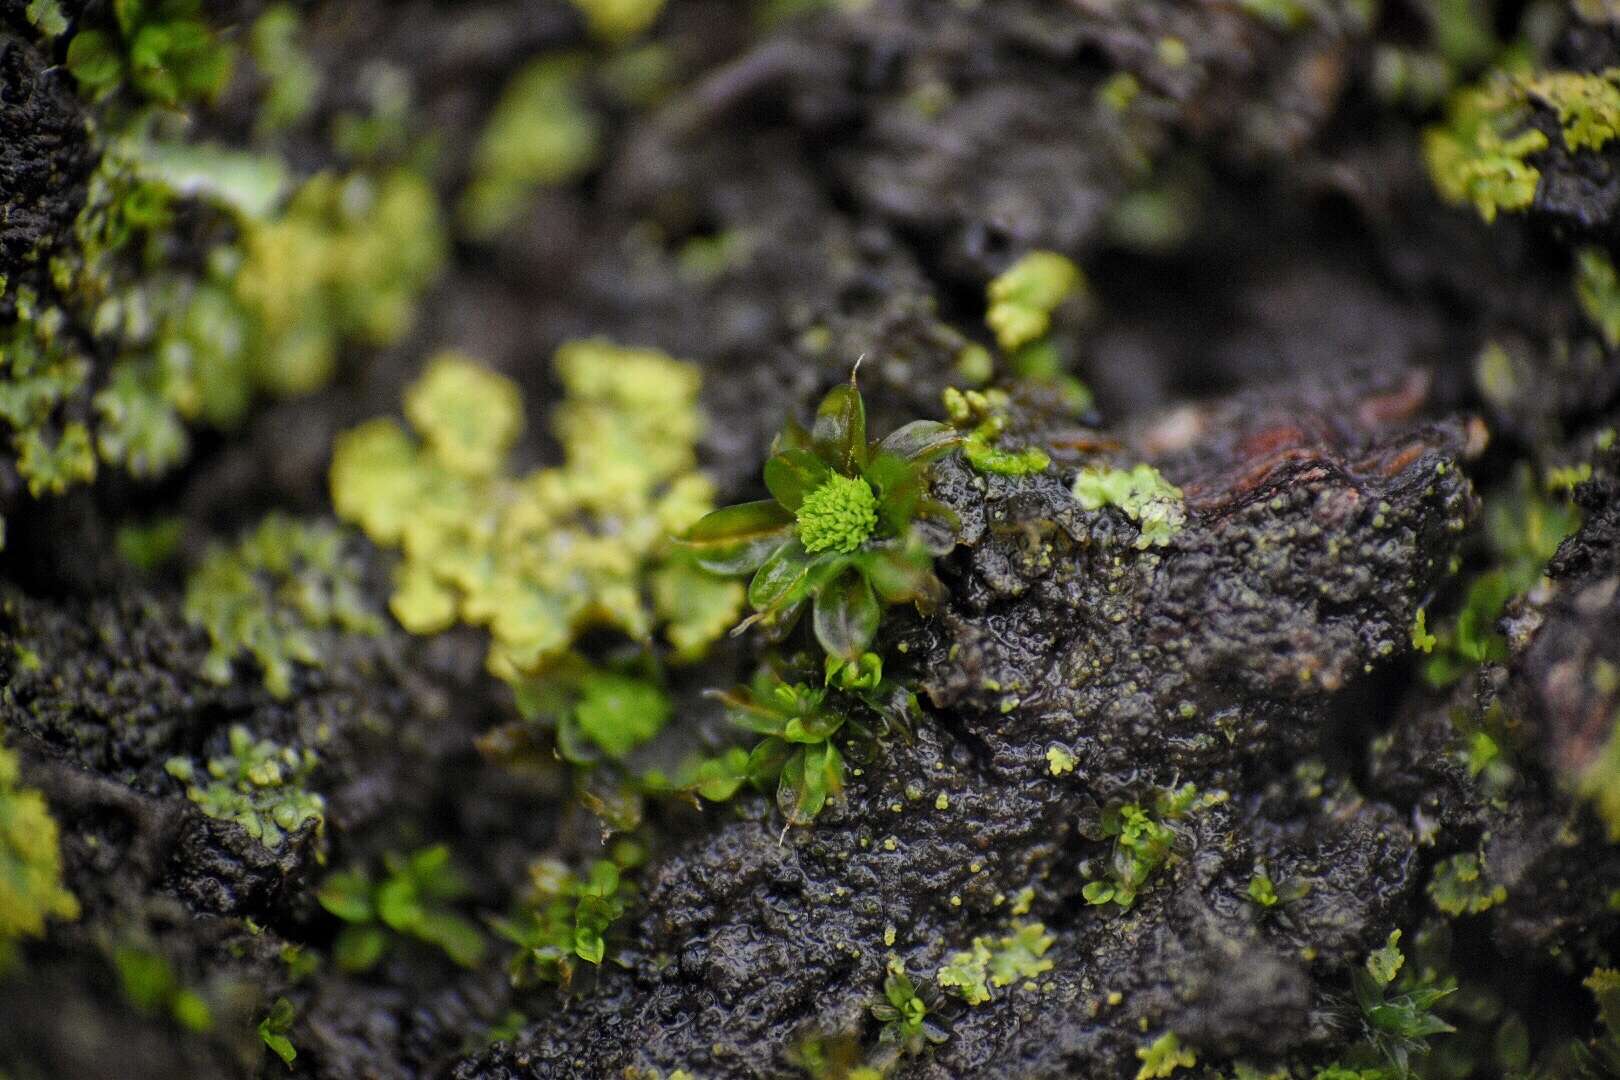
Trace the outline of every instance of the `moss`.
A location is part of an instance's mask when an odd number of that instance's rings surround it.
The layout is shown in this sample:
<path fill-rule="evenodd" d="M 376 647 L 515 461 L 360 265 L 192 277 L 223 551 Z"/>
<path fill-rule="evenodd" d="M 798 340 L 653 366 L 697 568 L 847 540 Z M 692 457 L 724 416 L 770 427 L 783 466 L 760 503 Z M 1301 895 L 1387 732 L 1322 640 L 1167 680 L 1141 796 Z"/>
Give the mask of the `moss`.
<path fill-rule="evenodd" d="M 1102 876 L 1086 885 L 1082 891 L 1085 900 L 1092 905 L 1115 904 L 1120 910 L 1129 909 L 1155 872 L 1171 858 L 1175 833 L 1169 824 L 1220 798 L 1219 794 L 1200 798 L 1192 784 L 1160 792 L 1149 809 L 1135 802 L 1104 811 L 1100 824 L 1101 836 L 1113 839 L 1112 853 Z"/>
<path fill-rule="evenodd" d="M 1024 256 L 990 282 L 987 290 L 988 306 L 986 319 L 1003 351 L 1011 353 L 1043 337 L 1050 330 L 1052 313 L 1068 298 L 1084 289 L 1084 278 L 1073 262 L 1060 254 L 1048 251 L 1035 251 Z"/>
<path fill-rule="evenodd" d="M 1279 901 L 1274 884 L 1270 878 L 1264 874 L 1255 874 L 1251 878 L 1246 891 L 1248 898 L 1262 908 L 1268 908 L 1276 906 Z"/>
<path fill-rule="evenodd" d="M 346 535 L 330 525 L 304 523 L 273 513 L 232 548 L 215 547 L 188 579 L 183 609 L 187 619 L 208 632 L 212 645 L 203 673 L 221 684 L 231 680 L 231 664 L 240 653 L 250 654 L 262 669 L 265 687 L 278 699 L 290 696 L 294 663 L 317 667 L 322 664 L 320 631 L 334 629 L 350 633 L 375 634 L 382 628 L 378 616 L 367 608 L 360 589 L 360 569 L 354 557 L 345 552 Z"/>
<path fill-rule="evenodd" d="M 241 825 L 251 837 L 271 850 L 279 848 L 288 834 L 313 821 L 318 833 L 324 826 L 324 799 L 303 787 L 319 762 L 311 750 L 296 751 L 265 739 L 257 740 L 240 724 L 229 728 L 227 754 L 209 759 L 203 771 L 187 758 L 174 757 L 165 764 L 170 775 L 187 784 L 187 797 L 209 817 Z"/>
<path fill-rule="evenodd" d="M 1084 468 L 1077 477 L 1073 487 L 1075 497 L 1085 509 L 1094 511 L 1106 506 L 1115 506 L 1140 525 L 1140 533 L 1135 547 L 1164 546 L 1184 524 L 1186 516 L 1181 491 L 1163 479 L 1156 469 L 1144 463 L 1129 470 Z"/>
<path fill-rule="evenodd" d="M 1620 68 L 1609 68 L 1596 74 L 1567 71 L 1548 71 L 1525 77 L 1519 82 L 1523 90 L 1531 99 L 1556 110 L 1566 147 L 1571 153 L 1584 149 L 1599 150 L 1620 132 Z"/>
<path fill-rule="evenodd" d="M 978 471 L 1008 476 L 1024 476 L 1044 471 L 1050 464 L 1050 457 L 1038 447 L 1028 446 L 1016 450 L 1004 449 L 998 444 L 1006 429 L 1008 398 L 1005 392 L 995 390 L 962 392 L 952 387 L 944 390 L 944 406 L 953 425 L 966 431 L 962 449 L 966 461 Z"/>
<path fill-rule="evenodd" d="M 852 553 L 865 543 L 878 524 L 877 499 L 869 483 L 861 477 L 845 477 L 834 473 L 807 494 L 795 513 L 799 537 L 807 552 L 837 551 L 846 554 Z"/>
<path fill-rule="evenodd" d="M 212 1009 L 198 993 L 183 986 L 166 956 L 148 949 L 126 944 L 116 948 L 113 953 L 113 960 L 126 999 L 139 1010 L 151 1014 L 167 1014 L 184 1028 L 196 1032 L 207 1032 L 213 1028 Z"/>
<path fill-rule="evenodd" d="M 887 966 L 883 987 L 883 1000 L 869 1007 L 872 1016 L 882 1024 L 879 1037 L 880 1043 L 909 1054 L 918 1054 L 929 1045 L 944 1042 L 949 1033 L 937 1019 L 937 989 L 932 983 L 916 984 L 906 972 L 904 964 L 897 958 L 891 957 Z"/>
<path fill-rule="evenodd" d="M 0 972 L 13 962 L 16 941 L 22 937 L 43 937 L 47 919 L 76 919 L 80 913 L 77 899 L 63 887 L 57 825 L 39 792 L 19 786 L 19 762 L 13 753 L 0 746 Z"/>
<path fill-rule="evenodd" d="M 1179 1068 L 1193 1068 L 1196 1064 L 1196 1055 L 1192 1051 L 1181 1046 L 1179 1037 L 1174 1032 L 1166 1032 L 1147 1046 L 1136 1050 L 1136 1055 L 1142 1063 L 1136 1074 L 1136 1080 L 1157 1080 L 1170 1076 Z"/>
<path fill-rule="evenodd" d="M 459 205 L 459 218 L 466 231 L 474 237 L 489 238 L 513 222 L 522 212 L 529 198 L 540 188 L 572 182 L 592 167 L 600 153 L 601 123 L 585 101 L 581 85 L 585 61 L 576 57 L 551 57 L 534 62 L 512 78 L 486 124 L 474 152 L 473 175 Z M 598 3 L 605 13 L 608 4 Z"/>
<path fill-rule="evenodd" d="M 256 131 L 262 136 L 272 135 L 296 124 L 308 114 L 320 89 L 321 73 L 310 57 L 298 44 L 299 19 L 296 9 L 282 2 L 267 8 L 253 23 L 248 36 L 250 55 L 267 84 L 260 107 Z"/>
<path fill-rule="evenodd" d="M 1405 957 L 1398 945 L 1402 934 L 1398 928 L 1390 934 L 1386 945 L 1370 953 L 1365 963 L 1366 970 L 1376 983 L 1381 986 L 1387 986 L 1393 981 L 1405 963 Z"/>
<path fill-rule="evenodd" d="M 290 1068 L 298 1056 L 289 1035 L 296 1018 L 295 1006 L 285 997 L 278 997 L 267 1014 L 257 1026 L 257 1032 L 264 1045 L 274 1053 Z"/>
<path fill-rule="evenodd" d="M 407 415 L 420 440 L 390 420 L 374 420 L 338 438 L 331 473 L 332 500 L 340 516 L 360 525 L 376 543 L 404 550 L 390 607 L 405 628 L 416 633 L 438 632 L 459 621 L 491 629 L 490 670 L 514 683 L 565 655 L 577 635 L 593 627 L 610 627 L 645 642 L 660 622 L 683 658 L 694 658 L 734 620 L 742 598 L 740 586 L 708 577 L 668 543 L 670 533 L 686 528 L 711 508 L 712 486 L 696 469 L 694 445 L 702 427 L 696 370 L 661 353 L 589 341 L 564 345 L 555 362 L 567 394 L 554 414 L 554 431 L 564 447 L 564 464 L 517 477 L 506 474 L 505 459 L 523 426 L 516 387 L 458 354 L 440 356 L 407 392 Z"/>

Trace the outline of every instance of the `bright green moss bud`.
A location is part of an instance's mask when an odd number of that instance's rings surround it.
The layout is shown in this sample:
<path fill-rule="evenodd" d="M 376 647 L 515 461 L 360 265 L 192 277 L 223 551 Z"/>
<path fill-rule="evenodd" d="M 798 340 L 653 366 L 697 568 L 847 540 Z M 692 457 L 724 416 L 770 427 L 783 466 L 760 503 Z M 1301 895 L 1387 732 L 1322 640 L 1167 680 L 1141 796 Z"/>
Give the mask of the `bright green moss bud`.
<path fill-rule="evenodd" d="M 806 551 L 813 553 L 834 550 L 847 554 L 854 551 L 870 537 L 877 524 L 877 500 L 869 484 L 861 477 L 847 477 L 835 474 L 806 496 L 797 513 L 798 533 Z"/>

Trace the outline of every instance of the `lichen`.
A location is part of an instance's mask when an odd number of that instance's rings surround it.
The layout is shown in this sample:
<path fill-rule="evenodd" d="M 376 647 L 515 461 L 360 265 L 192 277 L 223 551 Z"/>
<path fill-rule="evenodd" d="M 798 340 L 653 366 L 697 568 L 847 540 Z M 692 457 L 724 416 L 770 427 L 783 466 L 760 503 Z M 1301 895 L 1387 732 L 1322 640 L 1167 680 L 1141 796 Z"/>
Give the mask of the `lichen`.
<path fill-rule="evenodd" d="M 1101 469 L 1090 467 L 1081 470 L 1074 483 L 1073 490 L 1075 497 L 1085 509 L 1094 511 L 1108 505 L 1118 508 L 1139 525 L 1140 532 L 1135 546 L 1140 549 L 1166 545 L 1185 523 L 1186 515 L 1181 490 L 1170 484 L 1150 465 L 1140 463 L 1130 469 Z"/>
<path fill-rule="evenodd" d="M 360 588 L 360 570 L 355 556 L 345 550 L 346 534 L 329 524 L 300 522 L 273 512 L 231 548 L 215 547 L 188 579 L 184 604 L 185 618 L 208 632 L 212 645 L 202 673 L 219 684 L 231 681 L 233 660 L 245 652 L 262 668 L 265 688 L 277 698 L 291 695 L 294 663 L 318 668 L 323 664 L 321 630 L 373 635 L 381 630 L 380 618 L 367 607 Z"/>
<path fill-rule="evenodd" d="M 337 514 L 361 526 L 375 543 L 403 550 L 390 609 L 412 633 L 437 633 L 459 621 L 490 628 L 490 669 L 513 683 L 564 656 L 577 635 L 593 627 L 610 627 L 637 641 L 647 641 L 660 623 L 682 657 L 694 658 L 733 621 L 743 596 L 740 587 L 705 575 L 667 541 L 711 509 L 712 485 L 696 468 L 694 444 L 702 428 L 696 370 L 659 352 L 586 341 L 564 345 L 556 355 L 556 370 L 567 392 L 552 419 L 564 452 L 564 464 L 513 477 L 505 471 L 506 457 L 522 429 L 521 400 L 513 384 L 457 354 L 442 354 L 407 392 L 407 415 L 418 439 L 388 418 L 369 422 L 337 439 L 330 478 Z"/>
<path fill-rule="evenodd" d="M 0 973 L 14 962 L 17 939 L 43 936 L 48 919 L 74 920 L 79 916 L 79 904 L 73 895 L 63 886 L 57 824 L 50 814 L 42 794 L 19 784 L 19 763 L 15 754 L 0 746 Z"/>
<path fill-rule="evenodd" d="M 1499 213 L 1523 211 L 1532 203 L 1541 173 L 1525 159 L 1547 148 L 1547 136 L 1527 125 L 1529 111 L 1520 88 L 1505 76 L 1498 75 L 1480 84 L 1457 91 L 1449 101 L 1445 124 L 1432 126 L 1423 133 L 1423 153 L 1432 180 L 1442 197 L 1454 205 L 1472 205 L 1486 222 L 1493 222 Z"/>
<path fill-rule="evenodd" d="M 993 999 L 991 987 L 1003 988 L 1020 981 L 1031 980 L 1052 969 L 1053 962 L 1044 956 L 1055 940 L 1040 923 L 1025 924 L 1014 921 L 1011 933 L 993 940 L 982 937 L 973 938 L 971 950 L 953 953 L 936 974 L 935 981 L 941 988 L 953 991 L 970 1005 L 980 1005 Z"/>
<path fill-rule="evenodd" d="M 324 826 L 324 798 L 304 789 L 319 760 L 309 748 L 298 751 L 266 739 L 255 739 L 243 725 L 233 725 L 229 730 L 226 754 L 209 759 L 201 771 L 190 758 L 172 757 L 164 766 L 169 774 L 187 785 L 186 795 L 208 817 L 241 825 L 249 835 L 271 850 L 279 848 L 288 834 L 313 821 L 318 835 Z"/>
<path fill-rule="evenodd" d="M 1083 288 L 1084 280 L 1078 268 L 1066 257 L 1051 251 L 1034 251 L 1022 257 L 990 282 L 987 290 L 988 306 L 986 319 L 1004 353 L 1012 353 L 1044 336 L 1050 328 L 1052 313 L 1072 294 Z"/>
<path fill-rule="evenodd" d="M 1136 1050 L 1136 1055 L 1142 1063 L 1136 1074 L 1136 1080 L 1161 1080 L 1172 1075 L 1179 1068 L 1192 1068 L 1196 1066 L 1196 1055 L 1192 1051 L 1181 1046 L 1179 1037 L 1174 1032 L 1166 1032 L 1147 1046 Z"/>

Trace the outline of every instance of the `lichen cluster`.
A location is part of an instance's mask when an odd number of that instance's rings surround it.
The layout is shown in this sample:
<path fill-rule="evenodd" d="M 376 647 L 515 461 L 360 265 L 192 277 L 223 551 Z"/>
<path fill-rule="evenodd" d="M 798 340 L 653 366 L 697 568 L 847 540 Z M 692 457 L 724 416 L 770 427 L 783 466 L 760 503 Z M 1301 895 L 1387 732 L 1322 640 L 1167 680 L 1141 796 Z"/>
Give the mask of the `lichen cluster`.
<path fill-rule="evenodd" d="M 416 437 L 390 418 L 372 421 L 338 438 L 331 471 L 332 498 L 340 516 L 361 526 L 376 544 L 402 550 L 391 607 L 401 624 L 414 633 L 434 633 L 461 621 L 490 628 L 489 668 L 515 682 L 564 656 L 580 632 L 608 626 L 641 643 L 660 627 L 680 655 L 694 657 L 732 624 L 742 597 L 738 586 L 706 575 L 668 541 L 711 509 L 712 483 L 696 469 L 695 443 L 702 429 L 696 370 L 659 352 L 583 340 L 558 350 L 555 369 L 567 392 L 552 421 L 565 455 L 563 464 L 517 476 L 507 472 L 507 457 L 524 424 L 517 386 L 460 355 L 440 355 L 407 393 L 405 410 Z"/>
<path fill-rule="evenodd" d="M 208 817 L 240 825 L 250 837 L 272 850 L 280 847 L 287 836 L 313 821 L 318 833 L 324 823 L 325 799 L 304 787 L 319 762 L 314 752 L 306 748 L 301 751 L 263 739 L 257 739 L 242 725 L 234 725 L 229 729 L 226 753 L 209 759 L 202 769 L 186 757 L 172 757 L 166 764 L 166 772 L 186 785 L 186 795 Z"/>
<path fill-rule="evenodd" d="M 63 885 L 57 825 L 48 810 L 43 796 L 37 791 L 20 786 L 17 755 L 0 746 L 0 972 L 12 965 L 18 938 L 43 936 L 47 919 L 77 919 L 80 910 L 77 900 Z"/>

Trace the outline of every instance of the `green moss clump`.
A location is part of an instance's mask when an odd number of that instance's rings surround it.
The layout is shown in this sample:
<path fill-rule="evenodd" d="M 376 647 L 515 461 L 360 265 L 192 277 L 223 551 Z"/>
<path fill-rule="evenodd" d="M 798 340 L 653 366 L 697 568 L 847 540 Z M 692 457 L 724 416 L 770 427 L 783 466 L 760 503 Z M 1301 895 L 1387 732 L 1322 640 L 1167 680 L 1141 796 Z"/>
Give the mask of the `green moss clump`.
<path fill-rule="evenodd" d="M 461 201 L 458 214 L 465 230 L 474 237 L 491 238 L 519 217 L 528 200 L 542 187 L 566 184 L 582 176 L 597 161 L 602 137 L 601 122 L 587 103 L 581 84 L 586 64 L 583 57 L 551 57 L 531 63 L 512 78 L 495 107 L 474 151 L 473 176 Z M 614 0 L 591 0 L 606 15 Z"/>
<path fill-rule="evenodd" d="M 4 971 L 14 960 L 16 939 L 43 936 L 47 919 L 77 919 L 80 908 L 74 896 L 63 887 L 57 825 L 39 792 L 19 786 L 19 766 L 15 754 L 0 746 L 0 971 Z"/>
<path fill-rule="evenodd" d="M 930 983 L 916 984 L 905 971 L 904 965 L 897 957 L 890 957 L 883 986 L 883 1000 L 869 1007 L 872 1016 L 882 1024 L 879 1039 L 882 1045 L 909 1054 L 919 1054 L 927 1045 L 943 1043 L 950 1033 L 937 1016 L 938 988 Z"/>
<path fill-rule="evenodd" d="M 61 406 L 83 387 L 89 370 L 85 360 L 67 347 L 61 310 L 39 307 L 32 293 L 20 289 L 16 297 L 16 320 L 0 330 L 0 418 L 9 428 L 18 471 L 27 484 L 32 497 L 61 493 L 71 486 L 93 481 L 98 467 L 89 429 L 79 420 L 60 420 Z M 0 545 L 3 545 L 3 522 L 0 522 Z"/>
<path fill-rule="evenodd" d="M 1547 148 L 1547 136 L 1527 125 L 1529 111 L 1519 85 L 1500 73 L 1485 82 L 1457 91 L 1448 103 L 1446 122 L 1424 131 L 1423 152 L 1431 178 L 1442 198 L 1455 205 L 1472 205 L 1486 222 L 1494 221 L 1498 213 L 1522 211 L 1531 204 L 1541 174 L 1525 159 Z"/>
<path fill-rule="evenodd" d="M 188 785 L 187 795 L 208 817 L 240 824 L 249 835 L 271 849 L 279 848 L 287 835 L 313 820 L 318 832 L 324 824 L 324 799 L 303 788 L 319 761 L 309 749 L 299 752 L 266 739 L 256 741 L 245 727 L 235 724 L 228 732 L 228 753 L 209 760 L 201 772 L 189 758 L 175 757 L 166 762 L 166 772 Z"/>
<path fill-rule="evenodd" d="M 1140 526 L 1140 534 L 1135 547 L 1165 546 L 1185 522 L 1186 513 L 1180 489 L 1170 484 L 1151 466 L 1141 463 L 1129 470 L 1084 468 L 1077 477 L 1073 489 L 1075 497 L 1085 509 L 1094 511 L 1106 506 L 1115 506 Z"/>
<path fill-rule="evenodd" d="M 213 1013 L 207 1002 L 196 992 L 182 985 L 167 957 L 155 951 L 127 944 L 114 949 L 113 960 L 126 999 L 139 1010 L 154 1015 L 166 1014 L 186 1029 L 196 1032 L 207 1032 L 213 1028 Z"/>
<path fill-rule="evenodd" d="M 346 534 L 331 525 L 303 523 L 274 512 L 232 548 L 215 547 L 188 579 L 184 603 L 185 618 L 208 631 L 212 644 L 203 673 L 214 682 L 229 683 L 234 658 L 246 651 L 262 668 L 265 688 L 280 699 L 290 696 L 293 663 L 319 667 L 322 663 L 320 631 L 330 629 L 363 634 L 379 634 L 382 621 L 365 605 L 360 588 L 361 573 L 356 557 L 345 552 Z"/>
<path fill-rule="evenodd" d="M 657 352 L 586 340 L 560 348 L 555 367 L 567 393 L 554 415 L 554 430 L 566 453 L 564 464 L 515 477 L 505 473 L 505 457 L 522 429 L 521 403 L 515 386 L 458 354 L 442 354 L 407 394 L 406 413 L 420 440 L 391 420 L 374 420 L 338 438 L 330 477 L 334 504 L 341 518 L 358 523 L 376 543 L 404 550 L 390 607 L 407 631 L 436 633 L 460 621 L 491 629 L 490 670 L 515 683 L 564 657 L 578 634 L 592 627 L 610 627 L 645 642 L 660 623 L 683 657 L 696 656 L 734 620 L 742 600 L 741 587 L 705 574 L 667 540 L 712 508 L 712 485 L 696 468 L 694 445 L 702 427 L 697 370 Z"/>

